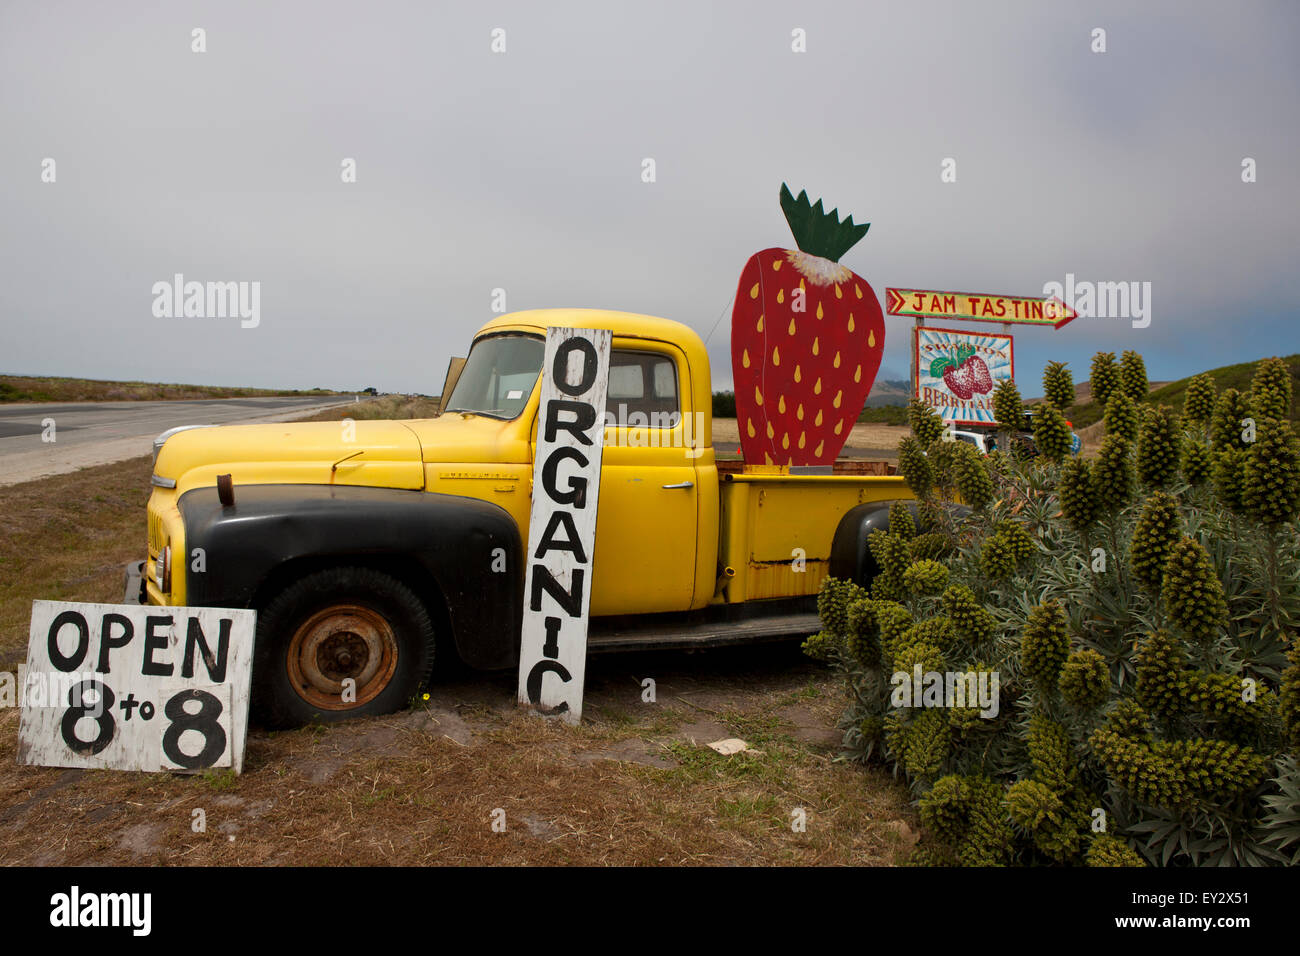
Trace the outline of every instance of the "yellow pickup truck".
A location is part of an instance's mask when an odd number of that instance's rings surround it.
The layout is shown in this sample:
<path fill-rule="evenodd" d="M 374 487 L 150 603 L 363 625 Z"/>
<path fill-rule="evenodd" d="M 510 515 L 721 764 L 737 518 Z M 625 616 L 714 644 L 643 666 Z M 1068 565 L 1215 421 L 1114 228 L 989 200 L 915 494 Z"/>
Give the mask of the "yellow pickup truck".
<path fill-rule="evenodd" d="M 148 559 L 127 568 L 126 600 L 158 605 L 254 608 L 258 614 L 252 703 L 265 724 L 276 727 L 402 708 L 429 678 L 436 653 L 455 654 L 473 669 L 517 666 L 544 337 L 548 326 L 610 329 L 612 344 L 590 607 L 589 651 L 715 646 L 808 634 L 818 629 L 814 597 L 828 573 L 865 583 L 876 570 L 864 542 L 870 530 L 886 525 L 889 504 L 913 497 L 900 477 L 861 474 L 862 467 L 808 468 L 757 467 L 716 460 L 712 444 L 710 369 L 705 345 L 692 329 L 667 319 L 618 312 L 564 309 L 521 312 L 497 317 L 479 330 L 441 416 L 426 420 L 321 422 L 188 428 L 159 437 L 148 509 Z"/>

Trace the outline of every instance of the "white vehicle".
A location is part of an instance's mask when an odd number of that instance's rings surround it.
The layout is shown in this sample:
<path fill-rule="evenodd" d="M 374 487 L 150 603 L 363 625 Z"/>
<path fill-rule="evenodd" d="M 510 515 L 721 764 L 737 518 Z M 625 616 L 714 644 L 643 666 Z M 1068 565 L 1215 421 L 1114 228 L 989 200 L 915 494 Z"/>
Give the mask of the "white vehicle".
<path fill-rule="evenodd" d="M 992 450 L 994 442 L 993 437 L 977 432 L 962 430 L 952 430 L 952 440 L 974 445 L 981 454 L 987 454 Z"/>

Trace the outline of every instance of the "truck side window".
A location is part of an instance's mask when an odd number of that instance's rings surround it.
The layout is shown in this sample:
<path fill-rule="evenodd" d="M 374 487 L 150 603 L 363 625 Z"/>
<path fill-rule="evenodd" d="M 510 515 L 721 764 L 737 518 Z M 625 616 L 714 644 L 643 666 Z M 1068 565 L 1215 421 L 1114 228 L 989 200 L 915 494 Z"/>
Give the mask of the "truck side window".
<path fill-rule="evenodd" d="M 614 426 L 633 427 L 672 428 L 681 420 L 676 365 L 669 357 L 654 353 L 613 350 L 610 360 L 606 414 L 607 424 Z"/>

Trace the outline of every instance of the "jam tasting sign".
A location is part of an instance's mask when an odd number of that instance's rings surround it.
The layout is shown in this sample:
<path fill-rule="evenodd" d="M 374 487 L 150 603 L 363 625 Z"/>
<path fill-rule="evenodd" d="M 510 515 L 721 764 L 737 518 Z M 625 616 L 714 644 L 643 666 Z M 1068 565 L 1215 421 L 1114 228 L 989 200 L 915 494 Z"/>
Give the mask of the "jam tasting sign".
<path fill-rule="evenodd" d="M 543 363 L 528 545 L 525 602 L 522 623 L 518 700 L 544 715 L 557 715 L 572 725 L 580 721 L 584 681 L 592 569 L 602 456 L 611 332 L 607 330 L 548 328 Z"/>
<path fill-rule="evenodd" d="M 33 605 L 27 662 L 17 683 L 21 706 L 18 747 L 19 764 L 154 771 L 200 771 L 215 767 L 242 771 L 256 614 L 253 610 L 74 603 L 35 601 Z"/>

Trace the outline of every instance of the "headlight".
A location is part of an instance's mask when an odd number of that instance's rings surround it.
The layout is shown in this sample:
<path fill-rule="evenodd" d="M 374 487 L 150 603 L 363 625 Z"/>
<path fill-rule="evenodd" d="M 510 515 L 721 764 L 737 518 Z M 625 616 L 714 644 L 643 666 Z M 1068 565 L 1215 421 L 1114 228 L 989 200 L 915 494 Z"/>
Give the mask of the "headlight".
<path fill-rule="evenodd" d="M 169 543 L 161 549 L 155 561 L 155 569 L 156 581 L 161 592 L 170 592 L 171 555 Z"/>

